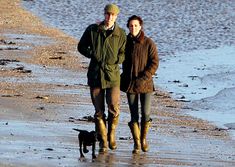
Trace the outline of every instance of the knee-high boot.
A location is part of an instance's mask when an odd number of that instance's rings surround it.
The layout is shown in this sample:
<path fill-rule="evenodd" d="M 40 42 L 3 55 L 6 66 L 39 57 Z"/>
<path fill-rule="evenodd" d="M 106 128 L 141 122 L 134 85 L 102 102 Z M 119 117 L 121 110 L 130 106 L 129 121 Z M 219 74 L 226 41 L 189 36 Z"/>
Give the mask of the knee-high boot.
<path fill-rule="evenodd" d="M 151 122 L 151 120 L 147 122 L 141 122 L 141 148 L 143 152 L 146 152 L 150 149 L 149 148 L 146 137 L 147 137 L 147 136 Z"/>
<path fill-rule="evenodd" d="M 133 138 L 134 142 L 134 148 L 132 152 L 133 154 L 137 154 L 139 153 L 141 148 L 140 139 L 140 131 L 138 122 L 129 122 L 128 124 L 130 128 Z"/>
<path fill-rule="evenodd" d="M 100 153 L 104 153 L 107 152 L 107 133 L 105 121 L 103 118 L 96 117 L 98 118 L 95 118 L 96 131 L 98 135 L 99 139 L 99 148 L 100 146 L 99 151 Z"/>
<path fill-rule="evenodd" d="M 115 117 L 109 116 L 108 119 L 108 137 L 109 147 L 112 151 L 113 150 L 117 148 L 115 130 L 116 132 L 116 128 L 118 124 L 119 119 L 119 115 Z"/>

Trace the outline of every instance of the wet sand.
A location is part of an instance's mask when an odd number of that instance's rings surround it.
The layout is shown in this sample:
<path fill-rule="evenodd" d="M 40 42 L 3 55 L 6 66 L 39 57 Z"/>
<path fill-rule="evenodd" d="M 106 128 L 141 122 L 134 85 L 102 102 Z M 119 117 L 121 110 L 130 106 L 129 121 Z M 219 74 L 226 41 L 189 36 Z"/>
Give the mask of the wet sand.
<path fill-rule="evenodd" d="M 127 125 L 129 120 L 129 114 L 125 95 L 122 93 L 121 116 L 117 132 L 118 149 L 114 151 L 110 150 L 108 154 L 100 155 L 96 152 L 98 157 L 93 163 L 91 159 L 91 153 L 86 154 L 86 161 L 80 163 L 79 156 L 77 134 L 72 128 L 77 128 L 89 130 L 94 130 L 94 123 L 89 120 L 90 116 L 93 116 L 94 111 L 89 94 L 89 88 L 86 83 L 87 60 L 82 57 L 76 50 L 77 40 L 66 35 L 62 32 L 56 29 L 43 25 L 40 20 L 21 8 L 18 0 L 13 0 L 9 1 L 0 1 L 0 68 L 0 146 L 0 166 L 122 166 L 234 166 L 235 160 L 235 142 L 230 137 L 225 129 L 221 129 L 214 126 L 205 121 L 188 116 L 184 112 L 185 107 L 184 104 L 173 100 L 169 95 L 158 88 L 153 97 L 152 115 L 153 123 L 148 136 L 151 150 L 147 153 L 142 153 L 138 156 L 133 156 L 131 153 L 133 146 L 130 131 Z"/>

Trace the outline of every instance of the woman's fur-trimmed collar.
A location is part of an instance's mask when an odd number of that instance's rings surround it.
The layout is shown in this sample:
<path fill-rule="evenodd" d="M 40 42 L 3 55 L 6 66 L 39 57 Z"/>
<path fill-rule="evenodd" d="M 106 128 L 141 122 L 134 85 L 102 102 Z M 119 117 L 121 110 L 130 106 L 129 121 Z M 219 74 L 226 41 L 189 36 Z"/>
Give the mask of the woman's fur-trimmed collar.
<path fill-rule="evenodd" d="M 139 31 L 141 32 L 135 37 L 133 37 L 129 32 L 128 37 L 137 42 L 142 43 L 144 42 L 144 37 L 145 35 L 143 31 Z"/>

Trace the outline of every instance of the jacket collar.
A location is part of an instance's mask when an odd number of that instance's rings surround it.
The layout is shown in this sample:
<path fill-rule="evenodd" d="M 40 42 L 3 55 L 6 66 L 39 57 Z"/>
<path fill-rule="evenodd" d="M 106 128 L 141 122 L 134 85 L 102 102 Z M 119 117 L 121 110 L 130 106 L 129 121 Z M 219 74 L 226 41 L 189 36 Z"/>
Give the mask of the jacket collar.
<path fill-rule="evenodd" d="M 113 30 L 112 35 L 114 35 L 119 36 L 120 34 L 120 32 L 119 27 L 116 23 L 115 21 Z M 98 32 L 102 32 L 106 31 L 104 28 L 104 21 L 102 21 L 98 26 Z"/>
<path fill-rule="evenodd" d="M 133 40 L 142 44 L 144 41 L 144 37 L 145 35 L 143 31 L 139 31 L 141 32 L 135 37 L 133 37 L 129 32 L 128 37 L 131 38 Z"/>

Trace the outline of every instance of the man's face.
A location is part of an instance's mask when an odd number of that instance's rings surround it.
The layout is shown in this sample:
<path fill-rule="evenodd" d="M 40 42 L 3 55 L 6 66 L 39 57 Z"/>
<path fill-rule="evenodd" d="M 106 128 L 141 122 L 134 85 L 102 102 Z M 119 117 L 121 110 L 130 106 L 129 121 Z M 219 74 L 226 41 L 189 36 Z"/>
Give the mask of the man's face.
<path fill-rule="evenodd" d="M 130 32 L 133 36 L 137 36 L 139 33 L 141 29 L 141 26 L 138 20 L 131 20 L 129 23 L 129 27 L 128 27 Z"/>
<path fill-rule="evenodd" d="M 117 18 L 117 15 L 113 13 L 105 12 L 104 16 L 105 14 L 105 24 L 108 26 L 112 26 L 115 22 Z"/>

